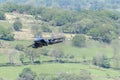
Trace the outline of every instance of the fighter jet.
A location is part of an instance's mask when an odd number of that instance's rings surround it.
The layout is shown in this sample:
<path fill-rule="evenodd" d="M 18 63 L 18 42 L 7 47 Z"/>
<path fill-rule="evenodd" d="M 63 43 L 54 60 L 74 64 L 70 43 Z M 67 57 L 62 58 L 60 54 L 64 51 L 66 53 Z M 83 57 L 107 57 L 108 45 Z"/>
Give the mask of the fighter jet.
<path fill-rule="evenodd" d="M 45 38 L 42 38 L 38 37 L 40 38 L 35 38 L 34 41 L 34 43 L 28 47 L 37 48 L 50 45 L 60 43 L 64 41 L 65 39 L 65 37 L 53 38 L 49 39 Z"/>

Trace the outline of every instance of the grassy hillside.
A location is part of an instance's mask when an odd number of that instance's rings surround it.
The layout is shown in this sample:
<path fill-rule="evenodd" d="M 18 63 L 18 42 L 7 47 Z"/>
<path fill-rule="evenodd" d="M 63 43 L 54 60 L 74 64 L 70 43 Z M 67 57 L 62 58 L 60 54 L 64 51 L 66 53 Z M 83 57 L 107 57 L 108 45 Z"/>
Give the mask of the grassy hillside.
<path fill-rule="evenodd" d="M 74 74 L 79 75 L 80 71 L 85 69 L 86 70 L 90 72 L 92 76 L 93 80 L 97 80 L 95 79 L 102 80 L 110 80 L 108 79 L 113 80 L 119 76 L 120 76 L 120 72 L 116 70 L 110 69 L 106 69 L 91 65 L 84 64 L 78 63 L 62 63 L 64 64 L 58 63 L 48 63 L 43 61 L 47 61 L 55 59 L 47 56 L 45 56 L 41 55 L 40 60 L 44 62 L 43 63 L 39 65 L 32 65 L 16 66 L 1 66 L 0 69 L 1 73 L 0 71 L 0 77 L 8 80 L 8 79 L 11 80 L 15 80 L 17 78 L 24 68 L 29 68 L 31 69 L 38 74 L 45 75 L 47 76 L 48 75 L 54 76 L 58 74 L 58 73 L 65 72 L 71 73 Z M 112 48 L 110 46 L 103 44 L 96 43 L 96 45 L 92 44 L 92 46 L 88 45 L 88 47 L 84 48 L 79 48 L 72 46 L 69 45 L 71 44 L 61 43 L 63 44 L 50 45 L 50 46 L 37 49 L 37 50 L 46 49 L 59 49 L 64 51 L 64 54 L 74 55 L 74 59 L 73 57 L 72 61 L 78 61 L 83 62 L 84 58 L 86 60 L 91 60 L 96 54 L 97 53 L 101 52 L 105 54 L 111 58 L 113 54 Z M 1 63 L 3 64 L 9 61 L 8 59 L 8 55 L 5 53 L 1 53 L 0 56 L 0 65 Z M 31 42 L 26 41 L 13 41 L 15 42 L 10 42 L 11 45 L 20 44 L 28 45 L 26 44 Z M 20 55 L 16 55 L 16 58 L 14 55 L 14 61 L 18 63 L 19 63 L 18 56 Z M 20 54 L 20 53 L 21 52 L 17 53 Z"/>
<path fill-rule="evenodd" d="M 10 26 L 12 25 L 5 21 L 0 21 L 0 33 L 8 28 L 12 27 Z"/>
<path fill-rule="evenodd" d="M 111 69 L 104 69 L 89 65 L 89 66 L 78 64 L 61 64 L 55 63 L 51 64 L 47 63 L 48 64 L 34 65 L 22 66 L 18 67 L 20 66 L 16 67 L 2 67 L 0 68 L 1 74 L 0 72 L 0 77 L 2 77 L 8 80 L 8 79 L 11 80 L 15 80 L 17 77 L 20 72 L 21 74 L 22 69 L 28 67 L 26 68 L 31 68 L 32 70 L 38 74 L 41 74 L 54 76 L 62 72 L 73 73 L 79 75 L 81 70 L 82 70 L 84 69 L 89 71 L 93 77 L 93 80 L 104 80 L 102 79 L 107 80 L 109 80 L 109 79 L 106 78 L 110 78 L 110 80 L 111 80 L 115 80 L 113 79 L 118 77 L 116 76 L 119 76 L 120 72 L 119 71 L 115 71 Z"/>
<path fill-rule="evenodd" d="M 13 31 L 15 39 L 16 40 L 12 41 L 0 40 L 0 42 L 5 46 L 0 48 L 0 78 L 2 78 L 5 80 L 15 80 L 17 79 L 24 68 L 29 68 L 33 71 L 38 75 L 42 75 L 55 77 L 56 76 L 60 73 L 64 72 L 65 73 L 71 73 L 79 76 L 82 70 L 86 70 L 91 73 L 90 75 L 92 78 L 92 80 L 119 80 L 120 78 L 120 70 L 118 65 L 118 68 L 116 69 L 115 70 L 113 64 L 114 66 L 113 58 L 116 57 L 118 58 L 114 58 L 119 60 L 119 55 L 118 57 L 113 54 L 118 53 L 113 50 L 115 49 L 114 48 L 118 51 L 119 54 L 119 44 L 115 43 L 115 47 L 113 48 L 113 45 L 110 43 L 105 43 L 101 41 L 99 42 L 97 39 L 96 41 L 90 38 L 86 38 L 86 46 L 84 47 L 77 47 L 72 45 L 72 38 L 77 34 L 73 34 L 65 33 L 64 34 L 66 38 L 65 42 L 58 44 L 47 46 L 41 47 L 43 48 L 34 49 L 27 47 L 33 43 L 33 38 L 32 27 L 36 27 L 33 25 L 37 25 L 38 29 L 36 31 L 38 30 L 38 32 L 41 31 L 41 27 L 44 26 L 43 24 L 45 24 L 45 28 L 47 25 L 47 27 L 52 28 L 54 34 L 55 32 L 57 36 L 58 32 L 59 34 L 59 28 L 63 26 L 54 26 L 49 20 L 48 22 L 41 19 L 41 18 L 38 20 L 35 19 L 35 16 L 25 14 L 13 13 L 6 13 L 6 20 L 2 21 L 0 21 L 0 33 L 5 27 L 5 29 L 8 28 L 8 30 L 12 26 L 14 21 L 19 17 L 23 25 L 23 29 L 22 27 L 21 31 Z M 99 58 L 98 61 L 99 62 L 100 57 L 101 59 L 101 54 L 104 54 L 110 62 L 111 67 L 107 69 L 100 66 L 93 65 L 93 57 L 95 57 Z M 41 64 L 31 64 L 30 61 L 29 56 L 26 54 L 28 54 L 31 53 L 34 57 L 34 54 L 41 55 L 37 57 L 35 57 L 35 60 L 40 60 Z M 15 49 L 16 45 L 22 45 L 24 49 L 20 51 L 19 51 Z M 26 64 L 22 64 L 22 63 L 20 60 L 20 55 L 23 54 L 22 58 L 24 58 L 24 62 L 26 62 Z M 82 24 L 84 25 L 86 20 L 89 21 L 89 19 L 83 19 L 80 15 L 80 19 L 82 19 L 80 23 L 83 22 Z M 45 32 L 42 32 L 43 36 L 47 36 L 53 33 Z M 30 52 L 26 52 L 27 49 L 35 51 L 33 54 Z M 105 22 L 101 20 L 101 17 L 100 20 L 103 23 L 107 22 L 105 21 Z M 109 30 L 108 25 L 106 31 Z M 71 25 L 73 30 L 74 30 L 73 25 Z M 13 64 L 10 64 L 11 61 L 13 61 Z M 58 17 L 54 19 L 56 19 L 60 16 L 58 14 Z M 62 62 L 60 62 L 56 60 L 60 60 Z M 87 27 L 89 26 L 86 23 Z M 72 58 L 68 57 L 71 56 L 72 56 Z M 84 14 L 88 14 L 87 12 Z M 104 28 L 104 24 L 102 27 Z M 87 17 L 90 17 L 90 13 L 89 16 Z M 110 23 L 111 22 L 107 21 L 108 22 Z M 62 57 L 60 56 L 61 54 L 62 56 Z M 59 24 L 59 19 L 58 22 Z M 92 22 L 91 20 L 90 23 Z M 118 64 L 119 65 L 119 61 Z"/>

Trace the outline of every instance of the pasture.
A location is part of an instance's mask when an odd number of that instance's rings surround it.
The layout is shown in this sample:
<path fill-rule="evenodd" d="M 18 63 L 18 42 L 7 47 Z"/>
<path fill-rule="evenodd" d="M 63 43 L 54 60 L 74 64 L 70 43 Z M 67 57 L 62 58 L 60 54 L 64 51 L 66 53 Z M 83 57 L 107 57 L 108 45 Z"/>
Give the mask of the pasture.
<path fill-rule="evenodd" d="M 87 70 L 91 73 L 93 80 L 100 80 L 104 79 L 105 80 L 109 80 L 108 77 L 113 78 L 120 76 L 120 72 L 110 69 L 105 69 L 90 65 L 88 66 L 89 65 L 75 64 L 69 64 L 71 63 L 64 64 L 54 63 L 50 64 L 52 63 L 49 63 L 45 64 L 35 65 L 19 66 L 4 67 L 0 67 L 0 77 L 5 78 L 5 80 L 15 80 L 17 78 L 24 68 L 29 68 L 31 69 L 38 74 L 45 75 L 47 76 L 48 75 L 54 76 L 62 72 L 75 74 L 78 75 L 79 75 L 81 70 Z M 115 79 L 110 79 L 113 80 Z"/>
<path fill-rule="evenodd" d="M 78 63 L 52 63 L 46 62 L 44 63 L 44 61 L 48 61 L 54 59 L 54 58 L 42 55 L 39 57 L 41 58 L 39 59 L 43 61 L 43 63 L 42 63 L 38 65 L 33 65 L 9 66 L 1 66 L 0 69 L 0 77 L 5 79 L 6 80 L 15 80 L 17 78 L 24 68 L 29 68 L 31 69 L 39 75 L 47 75 L 54 76 L 62 72 L 66 72 L 74 74 L 79 75 L 81 70 L 86 70 L 90 72 L 92 77 L 93 77 L 93 80 L 109 80 L 110 77 L 110 80 L 115 80 L 113 79 L 119 76 L 120 76 L 120 72 L 116 70 L 111 69 L 113 68 L 107 69 L 101 68 L 96 66 L 84 64 Z M 97 43 L 99 42 L 94 42 L 94 45 L 91 41 L 91 44 L 92 46 L 89 45 L 84 48 L 79 48 L 71 45 L 66 42 L 64 42 L 64 43 L 52 45 L 46 47 L 35 49 L 42 51 L 42 49 L 48 49 L 46 50 L 57 49 L 62 50 L 65 55 L 67 55 L 69 54 L 74 56 L 73 61 L 80 61 L 80 62 L 84 60 L 92 60 L 93 56 L 94 56 L 98 53 L 103 53 L 111 58 L 113 55 L 113 51 L 111 46 L 109 45 L 103 44 Z M 23 44 L 24 46 L 28 46 L 26 45 L 31 44 L 32 41 L 20 40 L 16 41 L 12 41 L 8 43 L 11 45 L 13 46 L 11 47 L 15 47 L 15 45 L 19 44 Z M 8 55 L 6 53 L 2 52 L 3 53 L 0 53 L 0 64 L 3 64 L 8 62 Z M 19 53 L 14 56 L 15 63 L 19 63 L 19 54 L 22 54 L 20 53 Z M 0 52 L 3 50 L 5 49 L 0 49 Z"/>

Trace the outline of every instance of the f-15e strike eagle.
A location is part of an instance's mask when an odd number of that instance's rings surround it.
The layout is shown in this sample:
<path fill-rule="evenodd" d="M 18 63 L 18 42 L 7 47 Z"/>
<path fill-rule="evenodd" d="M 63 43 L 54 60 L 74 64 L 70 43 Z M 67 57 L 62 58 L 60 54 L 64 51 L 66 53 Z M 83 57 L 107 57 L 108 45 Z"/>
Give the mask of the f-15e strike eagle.
<path fill-rule="evenodd" d="M 41 38 L 36 38 L 34 39 L 34 43 L 28 47 L 37 48 L 50 45 L 60 43 L 64 41 L 65 39 L 65 37 L 60 37 L 58 38 L 53 38 L 49 39 Z"/>

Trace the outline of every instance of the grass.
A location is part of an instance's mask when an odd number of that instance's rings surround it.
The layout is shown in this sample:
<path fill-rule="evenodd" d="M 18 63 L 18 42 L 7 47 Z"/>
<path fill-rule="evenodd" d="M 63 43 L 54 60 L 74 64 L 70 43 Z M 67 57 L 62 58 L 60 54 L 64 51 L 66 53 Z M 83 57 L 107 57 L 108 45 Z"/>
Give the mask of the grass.
<path fill-rule="evenodd" d="M 97 46 L 95 45 L 90 47 L 80 48 L 74 46 L 68 45 L 70 44 L 60 43 L 62 44 L 58 44 L 50 46 L 50 47 L 48 48 L 61 50 L 66 54 L 74 55 L 75 59 L 79 59 L 82 58 L 80 59 L 84 58 L 88 59 L 92 59 L 94 55 L 95 56 L 97 53 L 101 53 L 107 55 L 108 57 L 112 57 L 113 55 L 113 51 L 111 47 L 110 45 L 109 47 L 109 45 L 105 47 L 101 46 Z M 103 45 L 99 43 L 98 43 L 98 45 Z"/>
<path fill-rule="evenodd" d="M 35 72 L 38 74 L 44 74 L 54 76 L 58 73 L 62 72 L 66 72 L 73 73 L 79 75 L 81 70 L 86 69 L 84 70 L 88 70 L 91 74 L 93 78 L 93 80 L 110 80 L 107 77 L 115 78 L 116 76 L 120 76 L 120 72 L 116 70 L 109 69 L 105 69 L 101 68 L 91 65 L 76 64 L 72 63 L 58 64 L 60 63 L 42 63 L 44 64 L 37 65 L 33 65 L 17 66 L 12 66 L 0 67 L 0 78 L 5 78 L 5 80 L 15 80 L 17 78 L 24 68 L 30 68 Z M 96 53 L 105 53 L 107 56 L 112 57 L 113 53 L 112 49 L 110 45 L 104 46 L 104 44 L 97 43 L 97 45 L 93 45 L 91 47 L 90 45 L 84 48 L 80 48 L 72 46 L 69 44 L 64 43 L 60 43 L 60 44 L 51 45 L 49 46 L 45 46 L 42 48 L 38 48 L 38 50 L 45 49 L 58 49 L 63 51 L 65 55 L 66 54 L 70 54 L 75 56 L 74 60 L 79 60 L 83 59 L 84 56 L 87 60 L 92 59 L 92 57 L 96 55 Z M 27 46 L 32 43 L 32 41 L 24 40 L 18 40 L 20 41 L 16 40 L 18 41 L 4 41 L 2 42 L 6 42 L 13 46 L 14 47 L 18 44 L 23 44 L 21 45 Z M 8 59 L 7 54 L 1 53 L 0 54 L 0 63 L 3 63 L 8 62 L 7 57 Z M 44 56 L 41 56 L 41 60 L 46 61 L 52 59 L 52 58 Z M 17 56 L 14 56 L 15 61 L 17 62 L 19 61 L 18 56 L 20 55 L 15 55 Z"/>
<path fill-rule="evenodd" d="M 42 47 L 43 48 L 40 48 L 36 49 L 41 51 L 41 49 L 49 49 L 47 50 L 53 49 L 57 49 L 63 51 L 64 54 L 67 55 L 74 55 L 74 60 L 78 60 L 79 61 L 84 59 L 91 60 L 92 60 L 93 56 L 94 56 L 99 53 L 105 54 L 106 55 L 111 58 L 113 55 L 113 51 L 111 47 L 111 46 L 108 45 L 104 47 L 103 46 L 99 46 L 93 45 L 90 47 L 80 48 L 73 46 L 72 46 L 69 44 L 64 43 L 60 43 L 60 44 L 51 45 Z M 25 48 L 29 48 L 27 46 L 31 45 L 32 43 L 33 45 L 33 41 L 25 40 L 17 40 L 13 41 L 4 41 L 10 44 L 13 48 L 18 44 L 20 44 L 24 46 Z M 42 60 L 51 60 L 47 58 L 49 57 L 42 57 Z M 103 45 L 99 43 L 98 43 L 98 45 Z"/>
<path fill-rule="evenodd" d="M 8 61 L 7 60 L 6 54 L 0 53 L 0 63 L 4 63 Z"/>
<path fill-rule="evenodd" d="M 2 64 L 5 64 L 11 62 L 9 61 L 9 54 L 11 54 L 11 55 L 14 54 L 13 56 L 11 56 L 13 58 L 14 63 L 20 63 L 20 61 L 19 61 L 19 54 L 18 53 L 12 53 L 10 52 L 11 50 L 6 53 L 0 53 L 0 64 L 2 66 Z M 10 53 L 9 53 L 10 52 Z"/>
<path fill-rule="evenodd" d="M 29 40 L 18 40 L 10 41 L 0 40 L 0 42 L 6 43 L 10 45 L 9 46 L 14 48 L 15 46 L 19 44 L 20 45 L 22 45 L 27 48 L 29 45 L 33 44 L 33 41 Z"/>
<path fill-rule="evenodd" d="M 26 47 L 34 43 L 32 42 L 34 41 L 26 40 L 17 40 L 13 41 L 9 41 L 9 44 L 13 47 L 14 47 L 19 44 L 20 44 Z"/>
<path fill-rule="evenodd" d="M 13 25 L 6 21 L 0 21 L 0 26 L 6 28 L 8 28 L 12 26 Z"/>
<path fill-rule="evenodd" d="M 97 71 L 95 66 L 84 65 L 80 64 L 64 64 L 54 63 L 50 64 L 46 63 L 48 64 L 33 65 L 22 66 L 10 67 L 0 67 L 0 77 L 6 78 L 8 80 L 8 79 L 11 80 L 15 80 L 17 78 L 24 68 L 29 68 L 31 69 L 38 74 L 44 74 L 53 76 L 59 73 L 63 72 L 72 73 L 78 75 L 80 74 L 80 71 L 84 69 L 89 71 L 91 74 L 95 76 L 96 75 L 99 77 L 103 78 L 107 76 L 106 74 L 107 74 L 112 77 L 119 76 L 120 76 L 120 72 L 110 69 L 104 69 L 104 71 L 100 70 L 102 69 L 97 69 Z"/>
<path fill-rule="evenodd" d="M 1 21 L 3 22 L 0 21 L 0 33 L 3 31 L 4 31 L 12 26 L 11 24 L 5 21 Z"/>

